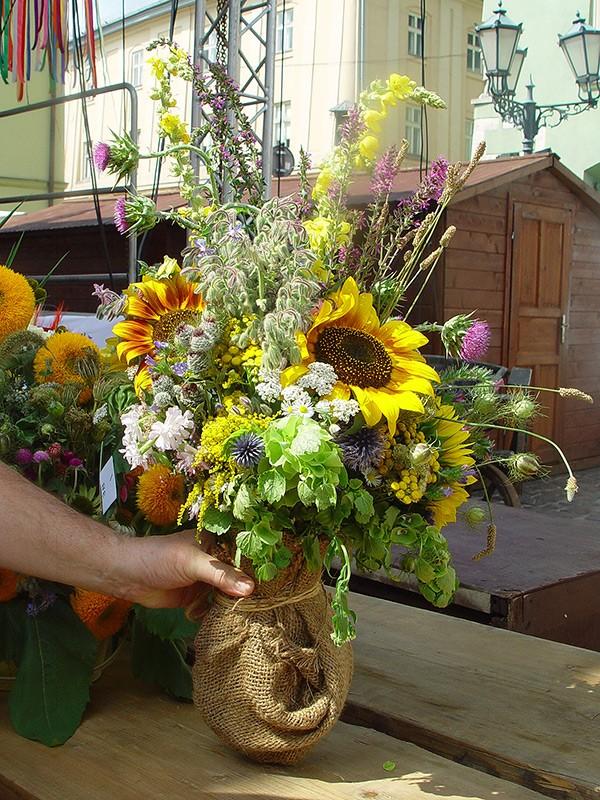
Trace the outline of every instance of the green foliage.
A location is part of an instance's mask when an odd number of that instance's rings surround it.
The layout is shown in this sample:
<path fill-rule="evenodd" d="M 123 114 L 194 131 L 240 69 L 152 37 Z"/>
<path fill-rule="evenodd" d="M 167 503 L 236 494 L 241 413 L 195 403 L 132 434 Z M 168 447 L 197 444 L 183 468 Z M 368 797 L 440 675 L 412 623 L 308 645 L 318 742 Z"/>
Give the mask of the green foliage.
<path fill-rule="evenodd" d="M 8 602 L 0 603 L 0 661 L 19 663 L 25 640 L 25 631 L 22 624 L 23 616 L 25 612 L 25 605 L 22 598 L 16 598 Z"/>
<path fill-rule="evenodd" d="M 192 683 L 191 670 L 185 659 L 186 645 L 179 639 L 164 639 L 148 630 L 136 615 L 134 619 L 132 637 L 132 668 L 134 676 L 148 683 L 157 685 L 176 698 L 190 700 L 192 696 Z"/>
<path fill-rule="evenodd" d="M 152 609 L 136 605 L 135 610 L 136 619 L 143 625 L 150 634 L 157 636 L 163 640 L 170 640 L 190 638 L 194 637 L 197 631 L 198 625 L 187 618 L 182 608 Z"/>
<path fill-rule="evenodd" d="M 22 614 L 20 623 L 24 628 L 24 640 L 19 658 L 17 678 L 9 699 L 11 721 L 16 731 L 23 736 L 53 746 L 62 744 L 74 733 L 78 726 L 89 699 L 89 688 L 97 651 L 97 642 L 66 602 L 59 600 L 53 606 L 50 613 L 46 612 L 33 616 Z"/>

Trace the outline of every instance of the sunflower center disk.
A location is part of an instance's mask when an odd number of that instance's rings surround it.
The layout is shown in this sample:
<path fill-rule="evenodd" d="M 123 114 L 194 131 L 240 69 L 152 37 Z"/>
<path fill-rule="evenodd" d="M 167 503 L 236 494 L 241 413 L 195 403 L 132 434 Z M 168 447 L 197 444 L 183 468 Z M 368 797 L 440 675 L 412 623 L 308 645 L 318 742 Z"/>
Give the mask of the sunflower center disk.
<path fill-rule="evenodd" d="M 329 363 L 334 369 L 341 382 L 363 388 L 369 387 L 378 388 L 388 385 L 392 372 L 392 361 L 383 344 L 372 335 L 357 329 L 342 327 L 328 327 L 322 331 L 316 344 L 315 353 L 317 360 Z"/>
<path fill-rule="evenodd" d="M 191 310 L 175 310 L 164 313 L 154 326 L 153 334 L 156 341 L 167 342 L 171 342 L 180 325 L 185 323 L 192 324 L 197 320 L 198 314 Z"/>

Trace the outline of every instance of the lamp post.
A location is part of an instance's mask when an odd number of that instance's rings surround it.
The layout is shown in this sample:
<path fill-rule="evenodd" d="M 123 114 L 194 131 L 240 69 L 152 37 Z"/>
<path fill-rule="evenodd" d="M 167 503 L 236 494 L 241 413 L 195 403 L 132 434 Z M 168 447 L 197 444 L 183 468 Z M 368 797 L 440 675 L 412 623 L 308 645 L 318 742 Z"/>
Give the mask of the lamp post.
<path fill-rule="evenodd" d="M 510 19 L 500 0 L 497 9 L 489 19 L 475 28 L 479 36 L 489 91 L 495 111 L 500 115 L 503 121 L 509 122 L 520 128 L 523 134 L 523 150 L 525 154 L 532 153 L 535 138 L 541 127 L 555 127 L 568 117 L 598 106 L 600 98 L 600 30 L 589 26 L 578 12 L 570 30 L 563 35 L 559 35 L 558 42 L 573 72 L 578 89 L 578 100 L 569 103 L 538 105 L 533 96 L 534 85 L 530 77 L 525 101 L 521 102 L 515 100 L 516 89 L 527 51 L 518 47 L 523 25 Z"/>

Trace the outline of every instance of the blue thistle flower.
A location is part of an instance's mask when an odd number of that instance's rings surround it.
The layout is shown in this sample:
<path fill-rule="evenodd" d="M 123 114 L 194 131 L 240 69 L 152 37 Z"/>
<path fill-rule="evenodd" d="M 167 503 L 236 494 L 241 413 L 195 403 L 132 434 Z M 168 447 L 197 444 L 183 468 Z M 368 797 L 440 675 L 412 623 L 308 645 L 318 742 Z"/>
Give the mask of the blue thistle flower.
<path fill-rule="evenodd" d="M 352 470 L 364 473 L 371 469 L 379 467 L 382 462 L 385 442 L 383 433 L 380 428 L 364 427 L 353 433 L 340 435 L 336 440 L 342 452 L 342 458 L 345 465 Z"/>
<path fill-rule="evenodd" d="M 265 448 L 263 440 L 258 434 L 252 432 L 248 432 L 240 435 L 235 442 L 232 447 L 231 453 L 237 464 L 245 468 L 249 468 L 258 465 L 265 452 Z"/>

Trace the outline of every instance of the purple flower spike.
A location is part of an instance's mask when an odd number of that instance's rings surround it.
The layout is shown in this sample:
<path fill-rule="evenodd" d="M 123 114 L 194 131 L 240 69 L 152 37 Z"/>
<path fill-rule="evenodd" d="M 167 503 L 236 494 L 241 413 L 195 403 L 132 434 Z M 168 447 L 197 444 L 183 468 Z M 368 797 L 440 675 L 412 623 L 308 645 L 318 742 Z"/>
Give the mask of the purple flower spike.
<path fill-rule="evenodd" d="M 105 171 L 110 161 L 111 151 L 109 145 L 103 142 L 97 142 L 93 151 L 93 159 L 97 169 L 101 172 Z"/>
<path fill-rule="evenodd" d="M 129 230 L 129 224 L 126 215 L 126 205 L 125 198 L 121 197 L 116 202 L 114 208 L 113 217 L 115 225 L 120 234 L 124 234 Z"/>
<path fill-rule="evenodd" d="M 15 460 L 17 464 L 21 466 L 25 466 L 31 463 L 33 456 L 32 452 L 26 448 L 21 448 L 15 452 Z"/>
<path fill-rule="evenodd" d="M 476 361 L 481 360 L 486 353 L 489 347 L 491 338 L 491 331 L 486 321 L 475 320 L 464 336 L 460 353 L 461 358 L 467 361 Z"/>
<path fill-rule="evenodd" d="M 43 450 L 38 450 L 33 453 L 33 461 L 38 464 L 45 462 L 49 462 L 50 458 L 49 454 Z"/>
<path fill-rule="evenodd" d="M 174 374 L 179 377 L 183 377 L 186 372 L 188 368 L 187 361 L 179 362 L 172 365 L 171 369 Z"/>

